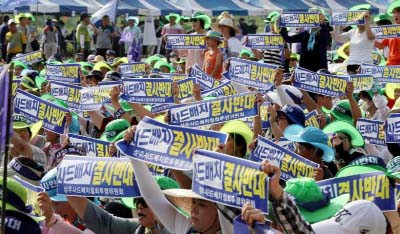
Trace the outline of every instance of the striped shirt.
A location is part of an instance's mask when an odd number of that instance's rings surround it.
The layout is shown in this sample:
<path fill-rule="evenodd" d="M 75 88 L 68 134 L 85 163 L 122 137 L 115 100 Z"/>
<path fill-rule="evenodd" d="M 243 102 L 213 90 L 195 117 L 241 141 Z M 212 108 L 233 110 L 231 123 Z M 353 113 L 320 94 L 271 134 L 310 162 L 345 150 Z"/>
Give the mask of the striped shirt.
<path fill-rule="evenodd" d="M 263 59 L 265 64 L 266 63 L 269 64 L 282 66 L 282 57 L 281 50 L 278 50 L 274 49 L 272 50 L 267 50 L 263 51 L 264 57 Z"/>

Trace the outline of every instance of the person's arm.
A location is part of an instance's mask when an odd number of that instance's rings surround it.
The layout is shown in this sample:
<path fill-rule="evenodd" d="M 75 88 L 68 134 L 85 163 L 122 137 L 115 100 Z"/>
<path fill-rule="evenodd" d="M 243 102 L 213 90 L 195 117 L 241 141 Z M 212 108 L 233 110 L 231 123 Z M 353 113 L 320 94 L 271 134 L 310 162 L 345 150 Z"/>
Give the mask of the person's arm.
<path fill-rule="evenodd" d="M 217 54 L 216 63 L 213 70 L 210 75 L 213 77 L 217 76 L 220 69 L 221 66 L 222 68 L 223 62 L 223 57 L 222 53 L 220 53 L 218 55 Z"/>
<path fill-rule="evenodd" d="M 25 52 L 26 47 L 27 39 L 24 33 L 21 33 L 21 39 L 23 52 Z"/>
<path fill-rule="evenodd" d="M 281 227 L 286 233 L 297 234 L 313 234 L 315 233 L 311 226 L 303 217 L 300 213 L 298 208 L 293 201 L 283 189 L 279 183 L 281 173 L 280 168 L 267 161 L 263 161 L 261 165 L 261 170 L 270 176 L 269 184 L 270 198 L 274 210 L 276 215 L 277 221 Z"/>
<path fill-rule="evenodd" d="M 90 118 L 90 121 L 99 129 L 101 129 L 103 126 L 103 122 L 105 118 L 99 111 L 89 111 L 87 112 Z"/>
<path fill-rule="evenodd" d="M 306 35 L 306 32 L 303 32 L 290 36 L 288 34 L 286 27 L 282 27 L 280 31 L 280 34 L 287 43 L 298 43 L 302 41 L 304 36 Z"/>
<path fill-rule="evenodd" d="M 17 156 L 21 155 L 25 157 L 29 158 L 33 160 L 33 152 L 31 147 L 29 143 L 25 142 L 17 133 L 13 133 L 11 139 L 11 144 L 13 145 L 12 149 L 17 151 L 16 152 L 20 155 L 14 155 L 12 156 Z"/>
<path fill-rule="evenodd" d="M 368 39 L 371 40 L 375 40 L 375 36 L 374 32 L 372 32 L 370 25 L 370 13 L 366 13 L 365 18 L 365 28 L 367 36 Z"/>
<path fill-rule="evenodd" d="M 303 95 L 303 99 L 302 101 L 306 106 L 309 112 L 312 112 L 313 110 L 317 110 L 319 114 L 324 114 L 320 108 L 317 104 L 306 91 L 302 90 L 301 91 Z"/>
<path fill-rule="evenodd" d="M 269 106 L 271 107 L 268 107 L 268 113 L 270 114 L 269 119 L 270 124 L 272 133 L 275 139 L 275 140 L 279 140 L 282 136 L 283 138 L 283 132 L 280 128 L 277 123 L 277 113 L 273 106 Z"/>
<path fill-rule="evenodd" d="M 106 234 L 123 233 L 134 234 L 138 226 L 138 221 L 134 219 L 121 218 L 114 216 L 102 209 L 92 202 L 87 199 L 83 197 L 67 196 L 69 203 L 78 215 L 85 223 L 86 227 L 92 231 L 97 234 Z"/>
<path fill-rule="evenodd" d="M 176 170 L 172 170 L 171 168 L 170 172 L 171 171 L 173 177 L 178 183 L 180 187 L 180 188 L 185 189 L 191 189 L 192 185 L 192 179 L 184 173 L 182 172 L 184 171 Z"/>
<path fill-rule="evenodd" d="M 385 40 L 379 41 L 375 40 L 374 46 L 379 49 L 383 49 L 388 46 L 388 39 L 383 39 Z"/>
<path fill-rule="evenodd" d="M 253 130 L 253 140 L 257 139 L 260 134 L 261 136 L 262 132 L 262 122 L 260 112 L 259 110 L 259 114 L 255 116 L 254 115 L 253 122 L 254 123 Z M 256 99 L 256 101 L 258 108 L 259 109 L 261 105 L 262 105 L 264 101 L 262 96 L 261 94 L 257 94 Z"/>
<path fill-rule="evenodd" d="M 353 82 L 347 82 L 346 93 L 346 95 L 349 101 L 351 109 L 351 113 L 353 118 L 353 125 L 356 126 L 357 120 L 362 117 L 362 114 L 357 102 L 356 102 L 354 98 L 353 99 L 354 87 Z"/>
<path fill-rule="evenodd" d="M 114 119 L 118 119 L 122 118 L 128 120 L 126 121 L 131 122 L 131 118 L 128 113 L 125 112 L 120 104 L 119 99 L 120 91 L 120 87 L 116 86 L 115 86 L 110 93 L 110 97 L 111 103 L 115 111 L 114 112 Z"/>
<path fill-rule="evenodd" d="M 332 38 L 336 41 L 340 43 L 345 43 L 349 41 L 350 40 L 353 33 L 356 29 L 352 29 L 347 32 L 340 33 L 339 31 L 340 31 L 339 27 L 336 26 L 332 32 L 331 33 Z"/>
<path fill-rule="evenodd" d="M 156 182 L 153 178 L 148 168 L 147 164 L 139 160 L 131 159 L 131 164 L 132 164 L 136 180 L 140 190 L 141 194 L 149 207 L 158 218 L 168 231 L 172 233 L 182 233 L 186 230 L 189 230 L 191 226 L 190 218 L 187 218 L 176 209 L 167 199 L 163 194 L 160 188 Z M 132 141 L 136 130 L 136 126 L 132 126 L 134 127 L 129 128 L 124 136 L 124 140 L 128 143 Z"/>
<path fill-rule="evenodd" d="M 132 107 L 136 114 L 136 116 L 140 118 L 140 120 L 144 118 L 146 116 L 151 118 L 155 118 L 156 116 L 156 115 L 142 106 L 141 104 L 137 103 L 129 103 L 131 107 Z"/>

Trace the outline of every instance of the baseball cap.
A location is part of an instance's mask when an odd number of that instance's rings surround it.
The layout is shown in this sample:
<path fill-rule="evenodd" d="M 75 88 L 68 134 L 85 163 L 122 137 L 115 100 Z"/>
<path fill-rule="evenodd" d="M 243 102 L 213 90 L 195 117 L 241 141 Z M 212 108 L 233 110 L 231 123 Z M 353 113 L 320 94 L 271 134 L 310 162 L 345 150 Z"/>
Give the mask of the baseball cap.
<path fill-rule="evenodd" d="M 277 111 L 278 115 L 280 114 L 284 114 L 292 123 L 297 124 L 303 126 L 305 125 L 305 115 L 303 111 L 299 106 L 295 105 L 285 105 L 282 109 Z"/>
<path fill-rule="evenodd" d="M 336 234 L 340 233 L 353 234 L 382 234 L 386 233 L 386 221 L 384 216 L 379 208 L 373 203 L 369 201 L 365 200 L 357 200 L 347 204 L 331 218 L 327 220 L 317 223 L 313 224 L 312 227 L 316 234 Z"/>
<path fill-rule="evenodd" d="M 14 24 L 16 24 L 15 20 L 13 19 L 9 19 L 7 24 L 9 25 Z"/>

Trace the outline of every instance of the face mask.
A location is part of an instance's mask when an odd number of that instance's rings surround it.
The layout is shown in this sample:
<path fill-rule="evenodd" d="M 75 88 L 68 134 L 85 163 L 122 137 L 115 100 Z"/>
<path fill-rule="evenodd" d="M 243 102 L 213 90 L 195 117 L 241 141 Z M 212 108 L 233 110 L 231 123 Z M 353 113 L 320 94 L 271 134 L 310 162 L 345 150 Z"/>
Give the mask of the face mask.
<path fill-rule="evenodd" d="M 369 104 L 366 102 L 362 102 L 361 107 L 360 105 L 360 109 L 364 111 L 365 112 L 367 112 L 370 105 L 371 104 Z"/>

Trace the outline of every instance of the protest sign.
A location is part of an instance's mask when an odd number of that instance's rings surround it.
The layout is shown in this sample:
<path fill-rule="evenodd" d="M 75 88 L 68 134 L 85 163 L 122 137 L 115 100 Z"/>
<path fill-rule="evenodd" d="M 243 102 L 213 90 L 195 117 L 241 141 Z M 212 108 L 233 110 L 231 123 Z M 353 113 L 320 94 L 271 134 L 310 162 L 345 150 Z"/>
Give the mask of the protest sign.
<path fill-rule="evenodd" d="M 214 150 L 218 145 L 220 143 L 226 143 L 227 138 L 227 134 L 218 132 L 166 125 L 147 117 L 145 117 L 137 126 L 134 138 L 134 140 L 129 144 L 123 141 L 118 142 L 116 145 L 121 152 L 126 155 L 145 162 L 170 168 L 181 170 L 192 170 L 192 162 L 193 150 L 196 148 L 201 148 L 210 150 Z"/>
<path fill-rule="evenodd" d="M 242 221 L 241 215 L 238 215 L 233 221 L 233 225 L 234 233 L 232 234 L 248 234 L 252 233 L 259 234 L 273 234 L 277 232 L 273 231 L 269 224 L 265 222 L 262 223 L 258 222 L 254 222 L 251 228 L 254 231 L 250 233 L 249 226 L 243 219 Z"/>
<path fill-rule="evenodd" d="M 225 82 L 219 86 L 215 88 L 200 92 L 203 97 L 215 97 L 228 96 L 237 94 L 237 93 L 234 87 L 229 80 L 228 82 Z"/>
<path fill-rule="evenodd" d="M 151 105 L 151 112 L 155 113 L 159 113 L 167 111 L 170 108 L 171 104 L 155 104 Z"/>
<path fill-rule="evenodd" d="M 374 203 L 383 211 L 392 211 L 396 210 L 395 189 L 389 180 L 383 172 L 373 172 L 369 173 L 356 175 L 344 177 L 337 178 L 333 178 L 317 182 L 322 191 L 326 193 L 330 194 L 331 198 L 337 197 L 343 194 L 350 194 L 350 201 L 361 200 L 366 200 L 370 201 Z"/>
<path fill-rule="evenodd" d="M 99 157 L 112 157 L 109 153 L 110 142 L 104 141 L 98 139 L 72 134 L 68 134 L 68 138 L 70 145 L 71 145 L 79 149 L 83 150 L 84 154 L 88 156 Z"/>
<path fill-rule="evenodd" d="M 388 143 L 399 143 L 400 141 L 400 113 L 394 113 L 396 114 L 391 114 L 387 117 L 385 127 L 385 142 Z"/>
<path fill-rule="evenodd" d="M 123 95 L 120 97 L 128 102 L 145 103 L 174 103 L 174 98 L 172 94 L 172 85 L 173 81 L 171 79 L 163 78 L 122 78 L 123 88 Z"/>
<path fill-rule="evenodd" d="M 88 111 L 99 110 L 103 104 L 104 103 L 110 100 L 110 93 L 113 88 L 113 87 L 118 86 L 121 84 L 118 82 L 106 82 L 108 83 L 104 83 L 100 86 L 96 87 L 83 87 L 80 91 L 80 111 Z"/>
<path fill-rule="evenodd" d="M 215 88 L 221 85 L 222 82 L 205 73 L 197 64 L 196 64 L 192 66 L 190 70 L 189 77 L 193 77 L 196 78 L 197 83 L 199 83 L 202 90 L 207 90 Z"/>
<path fill-rule="evenodd" d="M 375 34 L 375 38 L 378 39 L 394 38 L 398 38 L 400 35 L 400 25 L 396 24 L 394 25 L 389 25 L 371 26 L 371 29 L 374 34 Z"/>
<path fill-rule="evenodd" d="M 170 120 L 169 124 L 174 125 L 179 125 L 189 127 L 193 127 L 214 124 L 236 119 L 240 119 L 254 116 L 258 114 L 258 109 L 255 103 L 255 93 L 249 92 L 225 97 L 221 97 L 211 100 L 175 105 L 170 107 L 169 112 Z"/>
<path fill-rule="evenodd" d="M 399 201 L 400 199 L 400 184 L 396 184 L 396 201 Z"/>
<path fill-rule="evenodd" d="M 31 65 L 35 63 L 39 62 L 43 60 L 42 52 L 40 51 L 35 51 L 31 52 L 22 54 L 18 54 L 13 60 L 17 60 L 22 62 L 28 65 Z"/>
<path fill-rule="evenodd" d="M 246 46 L 252 49 L 264 50 L 277 49 L 283 49 L 284 45 L 284 41 L 281 35 L 279 34 L 274 34 L 268 33 L 270 34 L 248 34 L 247 37 L 247 42 Z"/>
<path fill-rule="evenodd" d="M 202 50 L 206 49 L 205 41 L 204 36 L 205 38 L 205 35 L 199 34 L 170 34 L 166 35 L 166 49 L 181 50 L 188 50 L 186 49 L 195 50 Z"/>
<path fill-rule="evenodd" d="M 80 95 L 80 91 L 83 87 L 76 85 L 68 84 L 61 82 L 56 81 L 52 81 L 51 84 L 50 94 L 54 96 L 56 98 L 62 100 L 66 102 L 69 108 L 76 110 L 80 110 L 80 99 L 81 101 Z"/>
<path fill-rule="evenodd" d="M 364 17 L 367 12 L 368 11 L 343 11 L 339 12 L 332 12 L 331 25 L 336 26 L 341 26 L 360 25 L 364 25 L 365 23 L 365 17 Z"/>
<path fill-rule="evenodd" d="M 260 170 L 260 164 L 247 160 L 207 150 L 196 149 L 193 161 L 193 167 L 192 190 L 196 193 L 205 198 L 214 202 L 234 207 L 241 208 L 247 201 L 254 207 L 261 210 L 268 215 L 268 178 L 266 174 Z"/>
<path fill-rule="evenodd" d="M 366 143 L 377 145 L 385 145 L 384 122 L 382 121 L 376 120 L 372 120 L 361 118 L 357 120 L 357 122 L 356 127 L 364 139 Z"/>
<path fill-rule="evenodd" d="M 314 111 L 307 113 L 305 117 L 305 126 L 312 126 L 318 128 L 319 128 L 319 119 L 318 121 L 317 117 L 319 114 L 317 110 L 314 110 Z"/>
<path fill-rule="evenodd" d="M 295 75 L 294 86 L 300 89 L 311 92 L 323 95 L 334 97 L 340 96 L 345 94 L 347 85 L 347 79 L 344 77 L 335 75 L 325 74 L 318 74 L 303 68 L 298 67 L 295 71 Z"/>
<path fill-rule="evenodd" d="M 70 83 L 80 83 L 80 73 L 81 65 L 79 64 L 48 64 L 46 67 L 46 76 L 48 80 L 52 81 L 56 81 Z"/>
<path fill-rule="evenodd" d="M 17 90 L 17 94 L 14 100 L 15 107 L 17 112 L 22 114 L 26 116 L 31 122 L 37 122 L 43 119 L 43 127 L 50 131 L 60 134 L 64 134 L 65 127 L 66 123 L 66 114 L 70 111 L 67 109 L 59 106 L 50 102 L 44 100 L 34 95 L 21 90 Z"/>
<path fill-rule="evenodd" d="M 169 78 L 175 81 L 181 80 L 186 78 L 188 77 L 187 74 L 173 73 L 160 73 L 161 76 L 165 78 Z"/>
<path fill-rule="evenodd" d="M 229 73 L 229 79 L 234 82 L 244 85 L 266 90 L 266 89 L 270 89 L 274 82 L 274 75 L 279 66 L 262 63 L 246 60 L 235 58 L 231 58 L 230 62 Z"/>
<path fill-rule="evenodd" d="M 119 66 L 120 70 L 120 74 L 124 76 L 142 76 L 146 74 L 146 68 L 145 63 L 141 62 L 137 62 L 135 63 L 124 63 Z"/>
<path fill-rule="evenodd" d="M 353 83 L 354 88 L 354 92 L 357 93 L 364 90 L 369 90 L 372 88 L 374 81 L 374 77 L 371 73 L 370 75 L 364 74 L 358 74 L 356 75 L 350 75 L 350 79 Z"/>
<path fill-rule="evenodd" d="M 400 66 L 382 66 L 367 64 L 362 64 L 360 70 L 360 74 L 366 74 L 374 76 L 374 77 L 378 82 L 385 83 L 400 83 Z"/>
<path fill-rule="evenodd" d="M 31 191 L 38 193 L 44 191 L 44 188 L 43 188 L 39 186 L 34 185 L 26 181 L 15 175 L 14 177 L 13 175 L 13 179 L 19 183 L 24 187 L 30 190 Z"/>
<path fill-rule="evenodd" d="M 291 152 L 295 152 L 296 147 L 295 142 L 289 140 L 286 138 L 282 137 L 275 143 L 279 146 L 280 146 L 285 149 L 289 150 Z"/>
<path fill-rule="evenodd" d="M 88 157 L 74 156 L 66 155 L 59 165 L 57 171 L 57 194 L 78 196 L 93 197 L 136 197 L 140 196 L 139 189 L 135 180 L 132 166 L 128 158 L 110 158 Z"/>
<path fill-rule="evenodd" d="M 180 100 L 194 96 L 193 95 L 193 86 L 195 83 L 195 78 L 188 78 L 181 80 L 177 81 L 177 83 L 179 90 L 179 95 L 178 97 Z"/>
<path fill-rule="evenodd" d="M 281 169 L 281 179 L 286 180 L 291 178 L 306 177 L 313 178 L 314 172 L 314 168 L 319 167 L 319 164 L 313 162 L 284 148 L 261 136 L 258 137 L 257 147 L 251 152 L 250 156 L 250 160 L 257 162 L 260 162 L 266 159 Z"/>
<path fill-rule="evenodd" d="M 297 12 L 282 12 L 280 16 L 280 22 L 279 26 L 282 27 L 319 27 L 320 25 L 320 20 L 319 13 L 315 13 Z"/>

